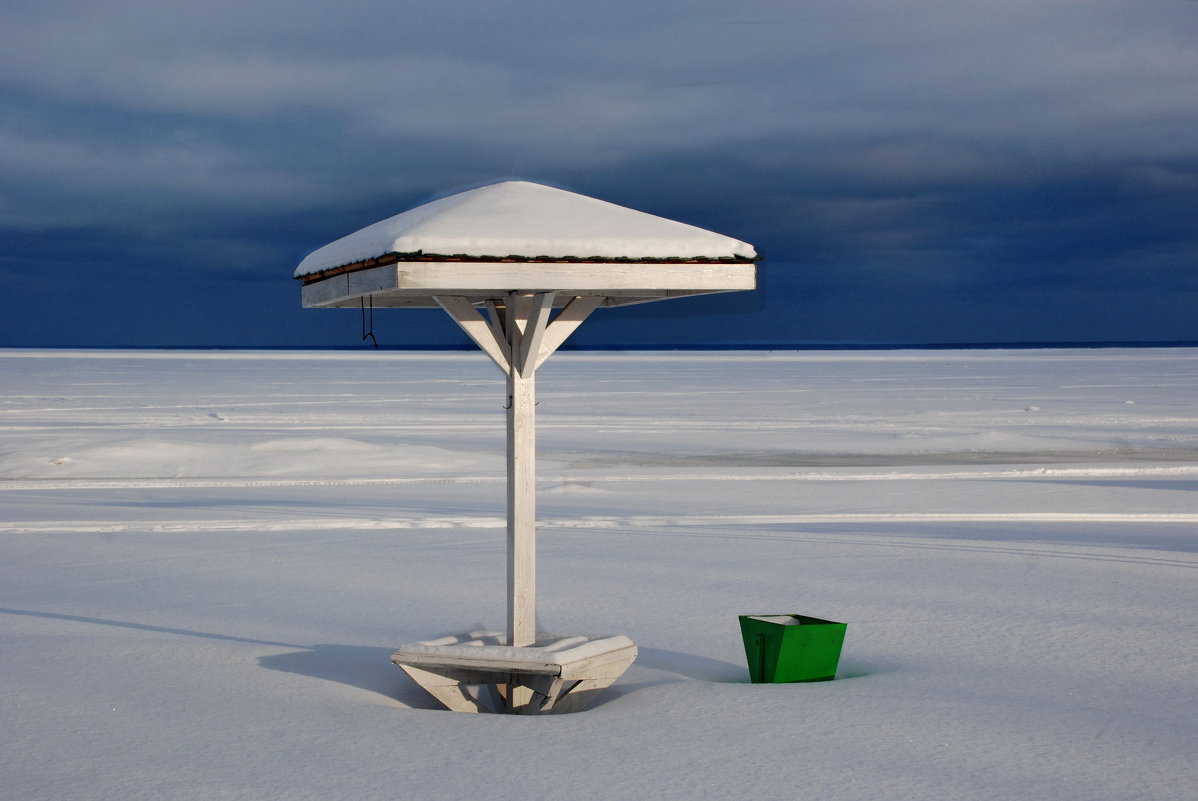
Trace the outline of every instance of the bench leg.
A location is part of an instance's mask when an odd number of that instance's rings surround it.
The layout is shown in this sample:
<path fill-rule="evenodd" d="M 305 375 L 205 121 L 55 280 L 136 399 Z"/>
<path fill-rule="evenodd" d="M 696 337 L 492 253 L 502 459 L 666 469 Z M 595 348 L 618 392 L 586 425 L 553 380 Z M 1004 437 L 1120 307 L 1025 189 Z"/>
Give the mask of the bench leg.
<path fill-rule="evenodd" d="M 450 710 L 454 711 L 475 713 L 480 712 L 503 712 L 507 704 L 493 681 L 480 680 L 479 676 L 463 676 L 458 670 L 434 671 L 406 665 L 399 666 L 419 685 Z M 474 697 L 465 691 L 464 686 L 478 685 L 480 689 L 478 698 Z"/>

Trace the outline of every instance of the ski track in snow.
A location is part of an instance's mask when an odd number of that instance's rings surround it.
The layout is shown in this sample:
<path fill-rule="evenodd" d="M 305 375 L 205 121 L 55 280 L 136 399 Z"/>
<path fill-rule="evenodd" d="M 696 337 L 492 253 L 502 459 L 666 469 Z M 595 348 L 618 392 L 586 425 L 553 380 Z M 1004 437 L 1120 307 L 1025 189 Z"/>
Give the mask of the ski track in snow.
<path fill-rule="evenodd" d="M 714 474 L 707 471 L 697 474 L 676 474 L 654 473 L 613 476 L 540 476 L 537 481 L 540 486 L 577 482 L 589 484 L 603 483 L 688 482 L 816 482 L 925 481 L 1003 479 L 1160 478 L 1180 478 L 1198 476 L 1198 465 L 1151 467 L 1018 468 L 1001 470 L 902 472 L 774 473 L 757 474 L 743 473 Z M 156 478 L 0 479 L 0 491 L 42 491 L 156 489 L 179 489 L 365 486 L 377 485 L 502 483 L 507 479 L 499 475 L 476 475 L 472 476 L 425 476 L 327 479 L 321 478 Z"/>
<path fill-rule="evenodd" d="M 930 513 L 836 513 L 736 515 L 614 515 L 538 519 L 538 526 L 544 529 L 587 529 L 610 530 L 678 527 L 697 527 L 713 525 L 746 527 L 788 525 L 892 523 L 1141 523 L 1198 524 L 1198 513 L 1073 513 L 1069 512 L 985 513 Z M 201 531 L 296 531 L 300 530 L 502 528 L 507 524 L 505 518 L 490 516 L 431 516 L 418 517 L 226 519 L 105 521 L 20 521 L 0 522 L 0 533 L 38 533 L 147 531 L 164 532 Z"/>
<path fill-rule="evenodd" d="M 785 525 L 802 526 L 881 523 L 898 524 L 982 523 L 1039 524 L 1115 523 L 1124 525 L 1163 524 L 1198 524 L 1198 514 L 1116 514 L 1044 513 L 981 514 L 939 513 L 898 513 L 890 514 L 704 515 L 689 516 L 651 515 L 610 516 L 539 520 L 542 531 L 584 530 L 588 533 L 632 533 L 637 536 L 743 540 L 750 539 L 923 550 L 952 551 L 1198 569 L 1198 555 L 1147 550 L 1130 552 L 1126 548 L 1091 545 L 1060 546 L 1012 542 L 949 540 L 878 534 L 830 535 L 824 532 L 753 530 L 758 527 Z M 503 530 L 507 521 L 496 517 L 427 516 L 408 518 L 299 518 L 290 520 L 90 521 L 23 522 L 0 523 L 0 534 L 89 534 L 217 532 L 274 533 L 309 531 L 495 530 Z"/>

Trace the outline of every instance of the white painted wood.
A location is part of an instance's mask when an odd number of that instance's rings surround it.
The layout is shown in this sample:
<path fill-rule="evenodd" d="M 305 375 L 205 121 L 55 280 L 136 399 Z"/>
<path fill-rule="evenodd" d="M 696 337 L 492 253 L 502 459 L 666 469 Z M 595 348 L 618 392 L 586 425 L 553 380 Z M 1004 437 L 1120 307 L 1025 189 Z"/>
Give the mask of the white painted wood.
<path fill-rule="evenodd" d="M 513 360 L 508 373 L 507 446 L 508 522 L 508 643 L 513 646 L 526 646 L 534 642 L 536 634 L 535 613 L 535 372 L 521 373 Z M 506 306 L 506 324 L 510 353 L 520 353 L 525 337 L 541 338 L 535 327 L 543 324 L 543 315 L 533 315 L 534 299 L 526 294 L 510 293 Z"/>
<path fill-rule="evenodd" d="M 441 653 L 429 654 L 408 652 L 401 648 L 393 656 L 397 664 L 425 667 L 437 666 L 497 672 L 508 672 L 513 670 L 522 673 L 558 676 L 562 670 L 562 664 L 553 662 L 551 657 L 536 658 L 520 661 L 490 655 L 488 646 L 472 646 L 467 649 L 460 649 L 455 653 Z"/>
<path fill-rule="evenodd" d="M 687 264 L 683 263 L 569 263 L 441 262 L 402 262 L 335 276 L 303 285 L 302 298 L 304 307 L 356 307 L 359 296 L 373 295 L 376 309 L 391 306 L 436 307 L 435 295 L 465 296 L 473 302 L 499 298 L 512 291 L 607 296 L 615 301 L 625 297 L 639 302 L 691 294 L 755 289 L 756 264 L 752 263 Z"/>
<path fill-rule="evenodd" d="M 504 323 L 505 317 L 505 307 L 497 303 L 495 299 L 491 299 L 484 302 L 483 305 L 487 312 L 486 316 L 496 341 L 504 343 L 505 347 L 507 346 L 507 337 Z M 506 348 L 510 351 L 510 346 Z"/>
<path fill-rule="evenodd" d="M 704 264 L 659 263 L 548 263 L 402 262 L 397 264 L 349 274 L 362 277 L 377 270 L 388 270 L 393 277 L 362 283 L 374 289 L 377 283 L 393 284 L 394 288 L 406 290 L 454 288 L 472 292 L 483 290 L 506 291 L 557 291 L 581 294 L 605 294 L 580 291 L 590 289 L 611 291 L 620 290 L 724 290 L 753 288 L 755 265 L 750 263 Z"/>
<path fill-rule="evenodd" d="M 362 270 L 347 273 L 347 287 L 349 294 L 357 296 L 370 295 L 394 288 L 395 276 L 392 272 L 372 270 Z"/>
<path fill-rule="evenodd" d="M 473 682 L 463 681 L 463 677 L 435 668 L 429 671 L 409 664 L 398 665 L 417 683 L 451 711 L 468 712 L 491 711 L 481 709 L 478 700 L 466 694 L 463 688 Z"/>
<path fill-rule="evenodd" d="M 619 679 L 636 658 L 637 650 L 635 645 L 593 657 L 583 662 L 564 665 L 556 686 L 548 696 L 539 711 L 559 713 L 580 711 L 590 704 L 602 691 Z"/>
<path fill-rule="evenodd" d="M 301 289 L 301 303 L 304 308 L 314 308 L 338 306 L 349 306 L 350 293 L 347 274 L 330 277 L 318 282 L 306 284 Z"/>
<path fill-rule="evenodd" d="M 538 363 L 538 358 L 541 346 L 547 328 L 555 293 L 539 293 L 531 299 L 528 321 L 523 332 L 516 366 L 522 375 L 531 377 Z"/>
<path fill-rule="evenodd" d="M 635 292 L 619 290 L 606 291 L 603 307 L 612 307 L 634 305 L 699 295 L 718 294 L 735 290 L 639 290 Z M 439 308 L 432 296 L 386 293 L 372 295 L 374 309 L 407 308 Z M 472 293 L 459 289 L 445 291 L 465 298 L 472 304 L 480 307 L 506 293 L 495 291 Z M 365 296 L 351 295 L 316 306 L 305 306 L 313 308 L 347 308 L 358 309 L 361 301 Z M 570 295 L 575 293 L 564 290 L 556 294 Z M 590 290 L 592 295 L 599 290 Z"/>
<path fill-rule="evenodd" d="M 465 332 L 496 364 L 503 372 L 511 371 L 511 349 L 508 343 L 496 335 L 492 326 L 471 304 L 467 299 L 459 296 L 436 296 L 434 299 Z"/>
<path fill-rule="evenodd" d="M 530 647 L 531 657 L 517 660 L 505 646 L 465 645 L 438 649 L 437 653 L 422 653 L 409 646 L 400 647 L 393 655 L 391 660 L 449 709 L 468 712 L 505 712 L 513 714 L 540 714 L 579 711 L 589 705 L 599 693 L 619 678 L 637 657 L 637 648 L 624 637 L 614 638 L 610 649 L 581 658 L 556 661 L 552 652 Z"/>
<path fill-rule="evenodd" d="M 548 325 L 540 345 L 534 366 L 534 370 L 538 367 L 563 344 L 566 339 L 580 326 L 591 313 L 605 302 L 606 298 L 599 296 L 576 297 L 569 301 Z"/>

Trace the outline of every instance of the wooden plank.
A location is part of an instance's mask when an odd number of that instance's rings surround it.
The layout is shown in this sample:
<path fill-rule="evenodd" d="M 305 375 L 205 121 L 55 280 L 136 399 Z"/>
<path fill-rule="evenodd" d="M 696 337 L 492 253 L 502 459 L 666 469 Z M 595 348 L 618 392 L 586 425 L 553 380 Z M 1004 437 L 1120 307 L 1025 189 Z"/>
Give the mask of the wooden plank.
<path fill-rule="evenodd" d="M 302 294 L 304 307 L 356 306 L 359 295 L 374 294 L 376 308 L 392 305 L 435 306 L 434 295 L 464 296 L 476 302 L 514 291 L 643 298 L 668 297 L 672 293 L 687 294 L 755 289 L 756 265 L 751 263 L 709 264 L 635 263 L 515 263 L 402 262 L 335 276 L 303 285 Z"/>
<path fill-rule="evenodd" d="M 507 294 L 506 290 L 480 290 L 475 292 L 459 289 L 441 290 L 431 294 L 423 290 L 411 294 L 403 290 L 387 290 L 359 295 L 342 294 L 334 297 L 321 299 L 309 293 L 309 287 L 305 287 L 302 300 L 304 308 L 347 308 L 358 309 L 362 298 L 370 294 L 375 309 L 396 308 L 440 308 L 433 298 L 435 294 L 465 297 L 471 304 L 476 306 L 502 298 Z M 606 299 L 602 306 L 615 306 L 645 303 L 697 295 L 719 294 L 738 290 L 713 289 L 709 290 L 596 290 L 559 290 L 558 295 L 604 295 Z"/>
<path fill-rule="evenodd" d="M 470 303 L 466 298 L 455 296 L 435 296 L 435 300 L 494 362 L 502 371 L 511 372 L 511 350 L 508 343 L 497 337 L 492 326 Z"/>
<path fill-rule="evenodd" d="M 351 273 L 346 276 L 346 286 L 350 296 L 357 296 L 365 294 L 375 294 L 395 287 L 395 268 L 383 266 L 378 268 Z"/>
<path fill-rule="evenodd" d="M 556 676 L 562 674 L 562 665 L 545 660 L 516 660 L 490 657 L 486 653 L 486 647 L 478 648 L 462 649 L 470 651 L 482 651 L 482 654 L 462 653 L 442 653 L 434 654 L 404 653 L 402 649 L 394 654 L 396 664 L 433 668 L 440 667 L 451 667 L 500 673 L 516 671 L 522 673 L 544 674 Z"/>
<path fill-rule="evenodd" d="M 530 646 L 536 639 L 535 599 L 535 371 L 522 376 L 513 361 L 508 373 L 507 446 L 508 532 L 508 645 Z M 510 354 L 519 354 L 533 303 L 530 297 L 511 293 L 507 299 L 505 320 Z"/>
<path fill-rule="evenodd" d="M 341 275 L 303 286 L 301 293 L 302 306 L 306 308 L 328 306 L 343 302 L 348 306 L 348 300 L 350 296 L 348 285 L 348 276 Z"/>
<path fill-rule="evenodd" d="M 535 640 L 535 438 L 533 414 L 535 403 L 535 390 L 532 376 L 527 378 L 514 374 L 509 377 L 508 442 L 508 620 L 509 643 L 515 646 L 530 646 Z"/>
<path fill-rule="evenodd" d="M 466 694 L 463 689 L 463 685 L 468 683 L 459 676 L 447 675 L 445 671 L 427 670 L 408 664 L 397 664 L 413 680 L 451 711 L 474 713 L 482 711 L 500 711 L 486 708 L 475 699 Z"/>
<path fill-rule="evenodd" d="M 485 301 L 484 306 L 487 312 L 487 319 L 494 335 L 497 341 L 506 343 L 507 341 L 504 324 L 505 316 L 505 307 L 497 303 L 495 299 Z"/>
<path fill-rule="evenodd" d="M 404 290 L 458 288 L 466 291 L 491 290 L 555 291 L 570 292 L 577 290 L 711 290 L 752 289 L 755 285 L 755 264 L 612 264 L 550 263 L 515 264 L 495 263 L 402 263 L 374 269 L 394 273 L 393 285 Z M 374 270 L 351 275 L 363 276 Z M 576 294 L 593 294 L 580 291 Z"/>
<path fill-rule="evenodd" d="M 527 376 L 534 372 L 541 360 L 539 356 L 552 308 L 554 293 L 540 293 L 533 297 L 528 319 L 522 334 L 517 367 L 522 374 Z"/>
<path fill-rule="evenodd" d="M 590 258 L 564 257 L 559 258 L 533 257 L 456 256 L 432 254 L 403 254 L 391 253 L 361 261 L 295 276 L 294 278 L 309 283 L 335 276 L 399 262 L 476 263 L 537 263 L 642 264 L 660 263 L 683 264 L 701 264 L 724 263 L 729 264 L 754 263 L 760 259 L 730 258 L 654 258 L 650 257 L 622 258 L 594 257 Z"/>
<path fill-rule="evenodd" d="M 415 255 L 406 253 L 403 257 L 393 253 L 366 260 L 293 277 L 306 283 L 311 283 L 332 277 L 402 262 L 472 263 L 536 263 L 540 264 L 559 263 L 600 264 L 651 264 L 658 263 L 681 264 L 736 264 L 755 263 L 759 259 L 723 258 L 714 259 L 706 258 L 615 258 L 536 258 L 514 257 L 464 257 L 428 254 Z"/>

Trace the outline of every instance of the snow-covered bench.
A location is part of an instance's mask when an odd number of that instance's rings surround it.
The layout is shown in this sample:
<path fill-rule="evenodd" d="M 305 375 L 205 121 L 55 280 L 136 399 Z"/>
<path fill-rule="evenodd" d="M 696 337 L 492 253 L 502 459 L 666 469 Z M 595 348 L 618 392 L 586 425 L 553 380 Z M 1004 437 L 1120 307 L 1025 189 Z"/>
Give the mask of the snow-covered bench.
<path fill-rule="evenodd" d="M 527 714 L 581 711 L 603 690 L 621 676 L 637 656 L 637 648 L 627 636 L 540 636 L 532 646 L 512 647 L 505 645 L 506 636 L 500 632 L 478 631 L 401 646 L 392 656 L 392 661 L 450 710 L 469 712 L 501 712 Z"/>

